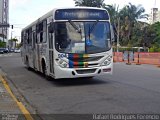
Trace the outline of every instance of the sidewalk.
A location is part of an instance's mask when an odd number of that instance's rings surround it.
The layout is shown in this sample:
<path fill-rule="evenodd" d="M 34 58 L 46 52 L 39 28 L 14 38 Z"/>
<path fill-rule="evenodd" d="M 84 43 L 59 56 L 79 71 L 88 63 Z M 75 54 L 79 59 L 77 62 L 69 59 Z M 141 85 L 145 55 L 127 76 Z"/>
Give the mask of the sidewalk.
<path fill-rule="evenodd" d="M 32 120 L 32 118 L 29 113 L 25 108 L 21 102 L 17 100 L 17 99 L 12 92 L 12 91 L 6 81 L 2 76 L 3 75 L 0 69 L 0 120 L 30 120 L 30 119 Z"/>

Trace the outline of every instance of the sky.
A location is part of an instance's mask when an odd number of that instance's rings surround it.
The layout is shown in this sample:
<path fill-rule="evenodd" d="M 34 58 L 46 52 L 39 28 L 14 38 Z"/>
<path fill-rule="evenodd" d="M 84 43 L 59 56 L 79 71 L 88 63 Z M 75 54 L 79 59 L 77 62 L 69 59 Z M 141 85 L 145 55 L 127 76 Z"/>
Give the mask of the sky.
<path fill-rule="evenodd" d="M 10 25 L 14 25 L 14 29 L 10 29 L 9 32 L 9 38 L 11 38 L 11 32 L 12 34 L 12 38 L 16 37 L 19 41 L 20 43 L 20 36 L 22 28 L 23 28 L 40 17 L 54 8 L 61 7 L 74 7 L 75 5 L 74 1 L 72 0 L 10 0 L 9 7 L 9 23 Z M 122 0 L 105 0 L 105 3 L 108 4 L 112 5 L 113 4 L 119 5 L 119 8 L 121 8 L 129 3 L 129 2 L 135 5 L 137 5 L 141 4 L 145 9 L 147 14 L 148 14 L 151 12 L 151 8 L 155 7 L 159 7 L 157 6 L 160 5 L 160 0 Z M 160 6 L 159 9 L 160 11 Z M 155 4 L 156 2 L 156 6 Z"/>

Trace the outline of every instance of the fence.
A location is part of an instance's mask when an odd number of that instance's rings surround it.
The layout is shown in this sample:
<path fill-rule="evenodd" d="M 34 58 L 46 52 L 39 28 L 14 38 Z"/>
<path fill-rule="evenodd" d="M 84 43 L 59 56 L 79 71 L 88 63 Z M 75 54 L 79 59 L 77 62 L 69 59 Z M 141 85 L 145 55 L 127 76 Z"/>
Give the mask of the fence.
<path fill-rule="evenodd" d="M 135 52 L 133 55 L 133 59 L 129 59 L 130 64 L 131 63 L 144 64 L 145 64 L 160 65 L 160 53 L 156 52 L 158 53 L 141 52 Z M 114 52 L 114 62 L 128 62 L 128 58 L 127 61 L 124 56 L 124 53 L 122 52 Z M 128 56 L 129 58 L 129 55 Z"/>

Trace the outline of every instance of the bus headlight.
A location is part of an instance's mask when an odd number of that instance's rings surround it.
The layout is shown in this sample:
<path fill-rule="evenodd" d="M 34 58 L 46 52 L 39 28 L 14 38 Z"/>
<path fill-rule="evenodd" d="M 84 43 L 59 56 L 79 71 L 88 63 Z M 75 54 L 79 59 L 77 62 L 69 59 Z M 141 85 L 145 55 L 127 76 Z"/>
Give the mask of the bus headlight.
<path fill-rule="evenodd" d="M 106 60 L 100 65 L 105 66 L 109 66 L 107 65 L 111 64 L 112 60 L 112 56 L 108 56 Z"/>
<path fill-rule="evenodd" d="M 56 60 L 59 66 L 63 68 L 68 68 L 68 63 L 65 61 L 61 59 L 58 59 Z"/>

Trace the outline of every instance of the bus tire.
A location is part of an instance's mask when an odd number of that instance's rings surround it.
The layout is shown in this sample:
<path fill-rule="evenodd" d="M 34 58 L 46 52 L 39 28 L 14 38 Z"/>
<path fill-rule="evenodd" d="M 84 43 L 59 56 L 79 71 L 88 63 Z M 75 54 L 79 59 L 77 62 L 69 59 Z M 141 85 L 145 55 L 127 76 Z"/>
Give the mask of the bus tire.
<path fill-rule="evenodd" d="M 29 61 L 27 55 L 26 57 L 26 65 L 28 70 L 30 70 Z"/>
<path fill-rule="evenodd" d="M 48 78 L 46 65 L 44 60 L 42 60 L 42 71 L 43 75 L 47 80 Z"/>

